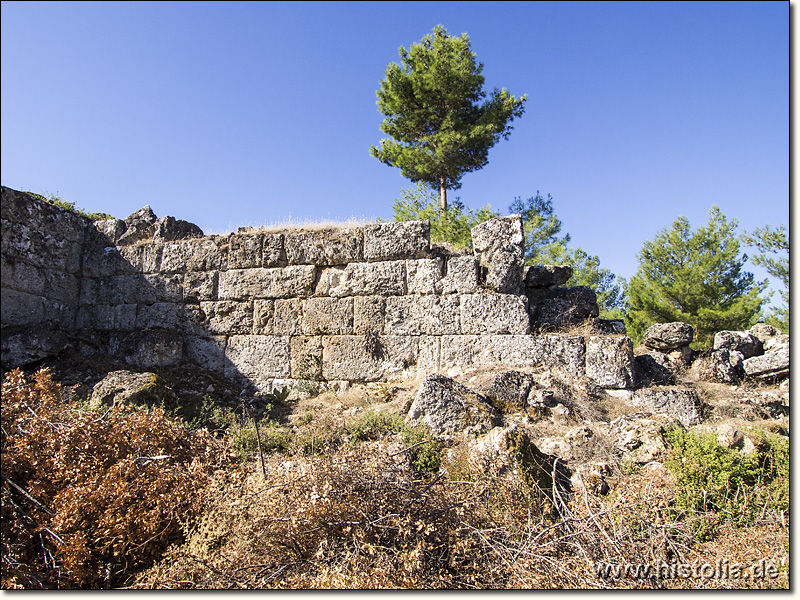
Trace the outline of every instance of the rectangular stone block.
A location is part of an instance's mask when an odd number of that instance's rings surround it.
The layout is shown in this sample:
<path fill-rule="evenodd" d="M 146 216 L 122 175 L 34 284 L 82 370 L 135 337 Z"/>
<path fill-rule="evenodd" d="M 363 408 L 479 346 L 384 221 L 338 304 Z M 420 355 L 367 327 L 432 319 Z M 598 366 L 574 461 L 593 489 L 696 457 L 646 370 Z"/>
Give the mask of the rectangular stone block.
<path fill-rule="evenodd" d="M 288 232 L 284 234 L 284 246 L 288 263 L 292 265 L 310 264 L 320 266 L 343 265 L 352 262 L 361 262 L 363 258 L 363 234 L 360 228 L 338 228 L 313 231 Z"/>
<path fill-rule="evenodd" d="M 388 261 L 369 263 L 350 263 L 345 268 L 334 267 L 323 270 L 317 283 L 316 288 L 317 295 L 335 297 L 358 296 L 398 296 L 406 294 L 405 269 L 405 261 Z"/>
<path fill-rule="evenodd" d="M 416 364 L 419 350 L 417 338 L 406 336 L 381 336 L 374 338 L 363 336 L 323 336 L 323 363 L 322 367 L 323 377 L 327 380 L 339 380 L 369 382 L 374 381 L 386 381 L 389 377 L 416 376 Z"/>
<path fill-rule="evenodd" d="M 258 268 L 262 266 L 263 262 L 262 254 L 263 236 L 258 234 L 232 234 L 229 239 L 229 248 L 228 269 Z"/>
<path fill-rule="evenodd" d="M 149 274 L 143 276 L 155 293 L 157 301 L 162 302 L 180 303 L 184 302 L 183 287 L 184 276 L 179 274 L 167 274 L 163 275 L 157 274 Z"/>
<path fill-rule="evenodd" d="M 0 258 L 0 265 L 2 277 L 2 287 L 30 294 L 40 296 L 44 295 L 45 281 L 45 271 L 43 267 L 35 266 L 27 261 L 12 257 L 3 254 Z"/>
<path fill-rule="evenodd" d="M 188 272 L 183 275 L 183 296 L 185 302 L 196 303 L 203 301 L 211 301 L 217 299 L 217 293 L 219 272 L 215 271 L 209 272 Z"/>
<path fill-rule="evenodd" d="M 301 324 L 303 313 L 301 299 L 279 299 L 274 301 L 274 309 L 271 327 L 273 335 L 297 335 L 302 334 L 302 328 Z"/>
<path fill-rule="evenodd" d="M 302 332 L 306 335 L 353 335 L 353 327 L 354 315 L 352 298 L 342 298 L 316 297 L 303 301 Z"/>
<path fill-rule="evenodd" d="M 24 192 L 4 188 L 2 194 L 2 218 L 22 223 L 28 223 L 37 230 L 46 231 L 60 239 L 73 242 L 82 242 L 89 220 L 74 212 L 63 209 L 38 199 Z"/>
<path fill-rule="evenodd" d="M 225 368 L 225 375 L 230 378 L 243 378 L 257 385 L 262 384 L 269 379 L 290 377 L 290 357 L 289 336 L 234 335 L 229 338 L 225 350 L 226 363 Z"/>
<path fill-rule="evenodd" d="M 76 274 L 80 271 L 82 248 L 80 243 L 57 238 L 46 231 L 36 229 L 29 224 L 21 224 L 3 220 L 2 227 L 2 241 L 0 249 L 8 258 L 13 257 L 21 259 L 35 266 Z"/>
<path fill-rule="evenodd" d="M 438 372 L 441 364 L 441 336 L 421 336 L 419 339 L 419 354 L 417 364 L 417 377 L 423 378 L 429 374 Z"/>
<path fill-rule="evenodd" d="M 363 335 L 369 333 L 380 334 L 384 332 L 384 326 L 386 298 L 379 296 L 357 296 L 353 298 L 353 308 L 354 312 L 353 333 L 357 335 Z"/>
<path fill-rule="evenodd" d="M 250 334 L 253 329 L 253 301 L 205 301 L 200 303 L 201 312 L 204 318 L 199 324 L 209 333 L 213 335 L 235 335 Z"/>
<path fill-rule="evenodd" d="M 440 294 L 442 291 L 442 266 L 443 262 L 441 258 L 423 259 L 406 260 L 407 290 L 407 294 Z"/>
<path fill-rule="evenodd" d="M 221 241 L 219 246 L 214 239 L 206 238 L 196 238 L 165 243 L 163 247 L 160 270 L 165 273 L 182 273 L 194 271 L 210 271 L 227 269 L 228 249 Z"/>
<path fill-rule="evenodd" d="M 430 223 L 426 221 L 405 221 L 403 222 L 391 222 L 366 225 L 363 229 L 364 235 L 364 260 L 369 262 L 399 259 L 410 259 L 426 257 L 430 250 Z"/>
<path fill-rule="evenodd" d="M 586 375 L 600 387 L 614 389 L 628 389 L 634 387 L 634 363 L 633 346 L 631 340 L 625 336 L 590 336 L 586 345 Z"/>
<path fill-rule="evenodd" d="M 32 324 L 39 323 L 45 320 L 44 298 L 40 296 L 14 290 L 3 287 L 0 291 L 0 313 L 2 316 L 2 323 L 3 327 L 27 325 Z"/>
<path fill-rule="evenodd" d="M 126 363 L 142 368 L 149 368 L 163 366 L 172 366 L 180 363 L 183 357 L 183 335 L 172 332 L 150 330 L 146 331 L 135 331 L 127 333 L 110 334 L 108 355 L 122 357 Z"/>
<path fill-rule="evenodd" d="M 135 272 L 142 273 L 156 273 L 160 272 L 163 249 L 163 244 L 156 244 L 150 243 L 141 245 L 121 246 L 117 248 L 120 255 L 131 267 Z"/>
<path fill-rule="evenodd" d="M 322 376 L 322 370 L 323 348 L 321 336 L 293 336 L 290 340 L 291 366 L 291 377 L 295 379 L 312 380 L 321 380 Z"/>
<path fill-rule="evenodd" d="M 92 279 L 93 278 L 82 278 L 81 283 L 80 304 L 151 304 L 157 301 L 157 294 L 144 275 L 134 274 Z"/>
<path fill-rule="evenodd" d="M 455 334 L 460 333 L 459 305 L 459 296 L 412 295 L 399 297 L 387 297 L 384 330 L 387 335 L 432 335 Z"/>
<path fill-rule="evenodd" d="M 119 305 L 88 305 L 80 306 L 77 310 L 76 327 L 80 329 L 93 329 L 105 331 L 130 331 L 136 328 L 136 305 L 127 304 Z"/>
<path fill-rule="evenodd" d="M 187 336 L 184 340 L 184 354 L 186 359 L 209 371 L 220 374 L 224 374 L 225 360 L 226 337 L 222 336 L 207 337 L 195 336 Z"/>
<path fill-rule="evenodd" d="M 494 293 L 470 294 L 461 295 L 461 332 L 465 334 L 525 334 L 530 332 L 530 320 L 527 308 L 527 299 L 523 296 Z"/>
<path fill-rule="evenodd" d="M 306 297 L 312 295 L 315 278 L 315 267 L 302 265 L 279 268 L 262 268 L 258 269 L 234 270 L 219 273 L 218 294 L 219 299 L 252 299 Z"/>
<path fill-rule="evenodd" d="M 138 306 L 136 316 L 136 329 L 161 329 L 171 331 L 180 331 L 184 329 L 183 324 L 184 314 L 183 307 L 176 304 L 159 302 L 149 305 L 142 305 Z"/>
<path fill-rule="evenodd" d="M 85 247 L 83 255 L 82 275 L 90 277 L 100 277 L 134 273 L 136 271 L 129 261 L 123 256 L 117 248 L 113 247 Z"/>
<path fill-rule="evenodd" d="M 262 267 L 282 267 L 288 264 L 285 251 L 284 242 L 284 235 L 279 233 L 262 233 Z"/>
<path fill-rule="evenodd" d="M 477 293 L 478 289 L 478 260 L 473 256 L 452 256 L 447 261 L 445 274 L 441 281 L 441 293 L 448 294 L 454 293 L 467 294 Z"/>
<path fill-rule="evenodd" d="M 273 333 L 272 328 L 272 323 L 274 315 L 274 300 L 255 300 L 253 303 L 253 334 L 258 335 L 270 335 Z"/>

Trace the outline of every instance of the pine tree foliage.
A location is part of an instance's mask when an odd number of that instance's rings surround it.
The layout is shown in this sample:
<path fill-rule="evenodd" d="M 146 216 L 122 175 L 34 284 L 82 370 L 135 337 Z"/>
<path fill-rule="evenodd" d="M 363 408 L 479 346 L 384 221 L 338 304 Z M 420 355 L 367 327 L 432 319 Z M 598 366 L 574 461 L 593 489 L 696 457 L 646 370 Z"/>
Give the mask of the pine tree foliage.
<path fill-rule="evenodd" d="M 393 139 L 382 139 L 379 147 L 372 146 L 369 152 L 383 163 L 400 168 L 404 177 L 414 182 L 424 182 L 439 189 L 442 209 L 447 210 L 447 189 L 459 189 L 463 174 L 480 169 L 488 163 L 488 151 L 501 138 L 507 138 L 511 130 L 510 122 L 523 114 L 526 97 L 516 98 L 504 89 L 493 91 L 486 101 L 482 63 L 477 63 L 467 34 L 452 38 L 440 24 L 419 43 L 412 44 L 409 49 L 399 48 L 401 64 L 389 63 L 377 94 L 379 111 L 386 116 L 380 128 Z"/>
<path fill-rule="evenodd" d="M 646 328 L 655 323 L 681 321 L 691 324 L 695 330 L 695 346 L 708 347 L 719 330 L 745 330 L 758 320 L 763 300 L 760 295 L 768 282 L 756 282 L 753 274 L 742 270 L 748 257 L 740 253 L 739 237 L 735 234 L 738 223 L 735 219 L 729 221 L 716 205 L 711 210 L 708 224 L 693 232 L 688 219 L 682 216 L 677 218 L 670 229 L 664 229 L 651 241 L 646 242 L 638 255 L 639 267 L 636 274 L 630 279 L 627 291 L 627 331 L 635 339 L 640 340 Z"/>
<path fill-rule="evenodd" d="M 745 235 L 743 239 L 745 244 L 756 247 L 759 252 L 752 257 L 752 264 L 765 268 L 768 274 L 781 282 L 784 287 L 779 293 L 785 305 L 772 309 L 767 321 L 785 332 L 789 332 L 789 254 L 790 250 L 788 234 L 784 225 L 774 230 L 768 225 L 762 228 L 755 229 L 751 235 Z"/>

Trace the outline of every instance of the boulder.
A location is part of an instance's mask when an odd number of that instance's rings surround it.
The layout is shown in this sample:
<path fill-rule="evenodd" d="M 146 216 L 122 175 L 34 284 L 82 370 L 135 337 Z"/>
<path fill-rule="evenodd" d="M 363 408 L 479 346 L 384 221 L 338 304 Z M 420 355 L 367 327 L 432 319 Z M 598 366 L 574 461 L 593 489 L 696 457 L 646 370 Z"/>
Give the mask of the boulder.
<path fill-rule="evenodd" d="M 471 231 L 473 243 L 473 249 L 485 278 L 485 284 L 488 289 L 503 293 L 518 293 L 521 287 L 524 256 L 524 241 L 521 215 L 513 215 L 508 217 L 500 217 L 488 220 L 475 226 Z"/>
<path fill-rule="evenodd" d="M 127 217 L 124 221 L 126 228 L 125 232 L 117 238 L 117 245 L 130 245 L 140 241 L 153 238 L 154 232 L 154 225 L 158 219 L 149 205 L 147 205 Z"/>
<path fill-rule="evenodd" d="M 746 374 L 751 377 L 764 378 L 778 378 L 788 375 L 790 362 L 789 357 L 789 348 L 766 352 L 762 356 L 757 356 L 746 359 L 743 363 L 743 367 Z"/>
<path fill-rule="evenodd" d="M 94 410 L 105 406 L 116 406 L 128 404 L 160 406 L 168 399 L 174 398 L 174 393 L 167 386 L 164 380 L 154 373 L 148 372 L 139 373 L 127 370 L 109 372 L 101 381 L 94 386 L 88 405 Z"/>
<path fill-rule="evenodd" d="M 714 350 L 725 349 L 741 353 L 745 359 L 761 354 L 763 351 L 763 346 L 760 340 L 751 333 L 735 331 L 721 331 L 715 334 L 713 345 Z"/>
<path fill-rule="evenodd" d="M 772 326 L 765 323 L 758 323 L 749 329 L 748 332 L 758 339 L 762 344 L 766 344 L 769 339 L 782 334 L 782 332 Z"/>
<path fill-rule="evenodd" d="M 692 366 L 692 372 L 698 380 L 703 381 L 716 382 L 730 384 L 735 384 L 739 382 L 744 373 L 742 365 L 744 358 L 741 352 L 724 348 L 699 357 Z"/>
<path fill-rule="evenodd" d="M 485 433 L 500 423 L 500 417 L 485 397 L 472 391 L 451 379 L 437 374 L 427 375 L 420 387 L 418 393 L 409 410 L 406 421 L 411 425 L 423 424 L 429 427 L 433 435 L 441 437 L 450 436 L 465 431 L 469 433 Z"/>
<path fill-rule="evenodd" d="M 648 353 L 637 356 L 634 359 L 635 380 L 637 386 L 641 387 L 653 385 L 671 385 L 675 383 L 679 368 L 670 358 L 667 354 L 655 350 Z"/>
<path fill-rule="evenodd" d="M 781 350 L 788 350 L 790 345 L 788 335 L 779 334 L 769 339 L 765 342 L 763 347 L 765 352 L 769 352 Z"/>
<path fill-rule="evenodd" d="M 175 217 L 167 216 L 156 221 L 153 225 L 153 242 L 164 242 L 199 237 L 203 237 L 203 231 L 196 225 L 187 221 L 173 218 Z"/>
<path fill-rule="evenodd" d="M 671 323 L 658 323 L 653 325 L 646 330 L 643 337 L 643 342 L 648 348 L 662 352 L 669 352 L 689 345 L 693 340 L 694 331 L 692 326 L 688 324 L 680 322 L 673 322 Z"/>
<path fill-rule="evenodd" d="M 487 393 L 495 407 L 504 412 L 512 412 L 524 410 L 529 403 L 529 393 L 537 386 L 533 375 L 512 370 L 501 373 L 497 375 Z"/>

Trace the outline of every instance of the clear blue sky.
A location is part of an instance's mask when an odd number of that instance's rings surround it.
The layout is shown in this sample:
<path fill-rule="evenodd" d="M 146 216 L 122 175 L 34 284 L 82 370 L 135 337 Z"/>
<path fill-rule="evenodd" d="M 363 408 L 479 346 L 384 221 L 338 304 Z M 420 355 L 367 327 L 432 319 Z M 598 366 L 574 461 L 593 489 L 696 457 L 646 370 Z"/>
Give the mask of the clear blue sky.
<path fill-rule="evenodd" d="M 744 229 L 789 223 L 789 2 L 636 3 L 491 2 L 41 3 L 2 2 L 2 30 L 2 183 L 13 188 L 56 194 L 86 210 L 107 212 L 121 219 L 148 203 L 158 215 L 187 219 L 212 234 L 292 219 L 392 218 L 392 202 L 409 183 L 398 171 L 369 156 L 368 148 L 383 137 L 375 93 L 388 62 L 398 61 L 398 53 L 442 23 L 451 34 L 468 33 L 490 89 L 498 86 L 529 97 L 525 115 L 515 122 L 510 139 L 492 148 L 486 168 L 465 176 L 457 195 L 472 209 L 488 204 L 506 214 L 513 197 L 552 193 L 555 210 L 575 244 L 600 257 L 603 266 L 626 278 L 634 274 L 641 245 L 684 214 L 695 227 L 706 223 L 713 203 Z"/>

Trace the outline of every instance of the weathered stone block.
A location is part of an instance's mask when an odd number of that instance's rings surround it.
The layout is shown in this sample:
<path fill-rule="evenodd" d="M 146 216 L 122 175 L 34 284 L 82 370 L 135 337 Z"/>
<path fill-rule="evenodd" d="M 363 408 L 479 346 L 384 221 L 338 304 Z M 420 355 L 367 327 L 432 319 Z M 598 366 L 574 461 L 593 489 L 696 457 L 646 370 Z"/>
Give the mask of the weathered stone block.
<path fill-rule="evenodd" d="M 80 329 L 94 329 L 104 331 L 130 331 L 136 328 L 136 312 L 137 306 L 132 304 L 111 305 L 88 305 L 80 306 L 77 310 L 76 327 Z"/>
<path fill-rule="evenodd" d="M 442 258 L 436 258 L 434 259 L 424 259 L 406 260 L 407 290 L 407 294 L 437 294 L 441 293 L 442 289 L 441 281 L 442 277 Z"/>
<path fill-rule="evenodd" d="M 184 276 L 179 274 L 165 275 L 154 275 L 144 275 L 144 277 L 150 287 L 154 290 L 157 301 L 162 302 L 183 303 L 184 299 L 183 292 L 183 286 Z"/>
<path fill-rule="evenodd" d="M 272 324 L 274 316 L 274 300 L 255 300 L 253 306 L 254 306 L 253 323 L 253 334 L 260 335 L 270 335 L 273 333 L 272 328 Z"/>
<path fill-rule="evenodd" d="M 680 322 L 674 322 L 672 323 L 658 323 L 651 326 L 646 330 L 643 336 L 643 344 L 649 348 L 663 352 L 668 352 L 688 346 L 692 342 L 694 331 L 692 326 L 688 324 Z"/>
<path fill-rule="evenodd" d="M 24 223 L 39 231 L 45 231 L 55 238 L 69 242 L 82 243 L 89 223 L 87 219 L 74 212 L 65 210 L 37 199 L 25 193 L 2 187 L 2 219 L 7 219 L 19 223 Z"/>
<path fill-rule="evenodd" d="M 200 308 L 204 319 L 197 323 L 212 335 L 239 335 L 250 334 L 253 330 L 253 301 L 205 301 L 200 303 Z"/>
<path fill-rule="evenodd" d="M 217 300 L 218 281 L 219 273 L 215 271 L 211 272 L 188 272 L 183 275 L 183 291 L 184 301 L 190 303 L 197 303 L 203 301 Z M 163 275 L 160 277 L 167 277 Z"/>
<path fill-rule="evenodd" d="M 633 406 L 640 406 L 656 414 L 666 414 L 679 420 L 684 426 L 688 427 L 701 422 L 701 402 L 695 390 L 691 388 L 658 386 L 658 387 L 643 388 L 635 391 L 630 402 Z"/>
<path fill-rule="evenodd" d="M 322 369 L 323 349 L 321 336 L 293 336 L 290 340 L 291 368 L 291 377 L 295 379 L 310 380 L 318 381 L 322 379 Z"/>
<path fill-rule="evenodd" d="M 0 291 L 0 312 L 2 316 L 2 323 L 3 327 L 19 326 L 39 323 L 46 320 L 44 298 L 40 296 L 14 290 L 3 287 Z"/>
<path fill-rule="evenodd" d="M 370 262 L 398 259 L 409 259 L 426 257 L 430 249 L 430 223 L 426 221 L 405 221 L 401 222 L 395 222 L 372 224 L 363 227 L 364 242 L 363 255 L 363 260 Z"/>
<path fill-rule="evenodd" d="M 297 335 L 302 334 L 302 329 L 301 325 L 303 313 L 302 310 L 302 301 L 298 299 L 279 299 L 274 302 L 274 308 L 272 324 L 272 335 Z"/>
<path fill-rule="evenodd" d="M 382 336 L 377 339 L 361 336 L 323 336 L 323 376 L 326 380 L 369 381 L 385 381 L 388 377 L 408 375 L 414 376 L 410 368 L 416 366 L 418 351 L 418 339 L 407 336 Z"/>
<path fill-rule="evenodd" d="M 69 342 L 66 332 L 55 328 L 51 323 L 40 323 L 33 325 L 26 326 L 24 330 L 11 332 L 4 330 L 0 342 L 0 363 L 5 370 L 28 364 L 60 353 Z"/>
<path fill-rule="evenodd" d="M 503 293 L 517 293 L 521 288 L 524 250 L 524 241 L 521 216 L 517 215 L 495 218 L 476 225 L 472 230 L 473 249 L 481 267 L 485 272 L 485 284 L 488 289 Z"/>
<path fill-rule="evenodd" d="M 159 366 L 170 366 L 178 364 L 183 358 L 183 336 L 176 333 L 150 330 L 150 331 L 136 331 L 128 333 L 114 334 L 110 337 L 108 351 L 109 355 L 123 358 L 126 363 L 143 368 L 149 368 Z"/>
<path fill-rule="evenodd" d="M 738 383 L 744 373 L 743 368 L 743 355 L 737 351 L 723 348 L 714 351 L 706 355 L 702 355 L 695 360 L 691 368 L 692 373 L 701 381 L 709 381 L 730 384 L 734 384 Z"/>
<path fill-rule="evenodd" d="M 101 277 L 133 273 L 136 271 L 116 247 L 105 247 L 85 251 L 83 254 L 83 261 L 81 275 L 91 277 Z"/>
<path fill-rule="evenodd" d="M 323 271 L 317 284 L 316 291 L 318 295 L 335 297 L 380 295 L 385 296 L 400 296 L 406 294 L 405 269 L 405 261 L 387 261 L 370 263 L 350 263 L 344 268 L 332 267 Z"/>
<path fill-rule="evenodd" d="M 87 232 L 86 240 L 94 245 L 105 246 L 114 246 L 127 229 L 127 225 L 123 220 L 112 218 L 111 219 L 92 221 Z M 100 274 L 95 276 L 101 276 Z"/>
<path fill-rule="evenodd" d="M 748 376 L 755 377 L 765 377 L 788 373 L 790 363 L 789 356 L 789 349 L 785 348 L 779 350 L 766 352 L 765 354 L 749 358 L 743 361 L 743 366 L 744 370 Z"/>
<path fill-rule="evenodd" d="M 80 304 L 151 304 L 157 301 L 156 293 L 144 275 L 136 274 L 132 275 L 124 275 L 100 278 L 82 278 L 81 283 Z"/>
<path fill-rule="evenodd" d="M 27 261 L 19 260 L 15 257 L 3 254 L 0 258 L 0 265 L 2 269 L 2 287 L 30 294 L 42 296 L 45 290 L 45 275 L 46 271 L 44 267 L 35 266 Z"/>
<path fill-rule="evenodd" d="M 454 296 L 410 295 L 398 297 L 390 297 L 386 299 L 386 306 L 384 332 L 389 335 L 418 335 L 422 334 L 431 335 L 454 334 L 460 333 L 459 305 L 459 296 Z"/>
<path fill-rule="evenodd" d="M 157 220 L 153 225 L 153 241 L 157 243 L 181 240 L 186 239 L 203 237 L 203 232 L 198 225 L 180 219 L 176 219 L 171 216 L 166 216 Z"/>
<path fill-rule="evenodd" d="M 385 311 L 386 298 L 379 296 L 357 296 L 353 298 L 354 319 L 353 326 L 354 330 L 353 333 L 357 335 L 363 335 L 369 333 L 380 334 L 384 332 Z"/>
<path fill-rule="evenodd" d="M 176 304 L 160 302 L 149 305 L 140 305 L 137 310 L 136 321 L 136 328 L 141 330 L 148 329 L 162 329 L 172 331 L 181 331 L 183 328 L 183 323 L 185 316 L 182 306 Z"/>
<path fill-rule="evenodd" d="M 631 389 L 634 385 L 634 367 L 633 344 L 629 338 L 624 336 L 590 336 L 586 345 L 586 356 L 585 363 L 586 375 L 601 387 L 615 389 Z"/>
<path fill-rule="evenodd" d="M 315 277 L 315 266 L 292 266 L 281 268 L 239 269 L 219 272 L 218 291 L 218 299 L 252 299 L 306 297 L 311 295 Z"/>
<path fill-rule="evenodd" d="M 301 330 L 306 335 L 353 335 L 353 327 L 354 315 L 352 298 L 340 298 L 318 297 L 306 299 L 303 303 L 303 309 Z"/>
<path fill-rule="evenodd" d="M 363 258 L 363 233 L 361 229 L 355 228 L 341 228 L 337 229 L 326 229 L 318 231 L 294 232 L 288 232 L 284 234 L 284 245 L 287 259 L 290 265 L 310 264 L 319 266 L 342 265 L 352 262 L 361 262 Z"/>
<path fill-rule="evenodd" d="M 531 302 L 535 302 L 539 304 L 533 312 L 536 316 L 536 327 L 542 331 L 550 331 L 571 324 L 579 323 L 588 319 L 597 317 L 599 313 L 599 308 L 596 301 L 596 294 L 591 288 L 584 286 L 578 286 L 567 288 L 550 288 L 541 300 L 531 298 Z"/>
<path fill-rule="evenodd" d="M 162 273 L 182 273 L 194 271 L 210 271 L 227 269 L 227 262 L 228 256 L 227 247 L 221 247 L 211 238 L 200 238 L 167 243 L 163 245 L 160 268 Z"/>
<path fill-rule="evenodd" d="M 530 332 L 530 321 L 525 297 L 507 294 L 486 293 L 488 294 L 470 294 L 462 295 L 460 307 L 461 317 L 461 332 L 465 334 L 525 334 Z"/>
<path fill-rule="evenodd" d="M 763 345 L 759 339 L 749 332 L 729 331 L 720 331 L 715 334 L 713 345 L 714 350 L 726 349 L 740 352 L 745 359 L 761 354 L 763 351 Z"/>
<path fill-rule="evenodd" d="M 235 234 L 230 236 L 229 243 L 229 248 L 228 269 L 235 269 L 257 268 L 263 266 L 262 250 L 263 240 L 263 236 L 258 234 Z"/>
<path fill-rule="evenodd" d="M 187 336 L 184 340 L 184 354 L 186 359 L 196 364 L 202 368 L 220 374 L 224 374 L 225 358 L 226 337 L 222 336 L 213 337 Z"/>
<path fill-rule="evenodd" d="M 0 245 L 0 250 L 8 257 L 15 257 L 36 266 L 75 274 L 79 272 L 81 264 L 82 244 L 75 242 L 55 237 L 46 230 L 38 230 L 33 228 L 30 223 L 24 224 L 2 221 L 2 241 Z"/>
<path fill-rule="evenodd" d="M 225 376 L 232 378 L 244 378 L 256 385 L 263 384 L 265 380 L 276 378 L 287 378 L 290 374 L 290 352 L 288 336 L 233 335 L 229 338 L 225 351 L 226 360 L 225 369 Z"/>
<path fill-rule="evenodd" d="M 143 245 L 125 246 L 117 248 L 121 256 L 131 267 L 135 271 L 139 273 L 159 273 L 161 269 L 161 263 L 163 248 L 162 244 L 141 244 Z"/>
<path fill-rule="evenodd" d="M 288 265 L 284 245 L 284 235 L 279 233 L 262 233 L 263 240 L 262 243 L 262 267 L 282 267 Z"/>
<path fill-rule="evenodd" d="M 535 288 L 548 288 L 565 284 L 569 280 L 572 275 L 573 271 L 572 267 L 567 265 L 536 265 L 524 268 L 524 282 L 526 287 Z"/>
<path fill-rule="evenodd" d="M 457 293 L 464 294 L 470 294 L 478 291 L 478 260 L 473 256 L 452 256 L 447 260 L 446 267 L 446 273 L 441 282 L 441 292 L 445 294 Z"/>
<path fill-rule="evenodd" d="M 419 339 L 419 353 L 417 363 L 417 377 L 424 377 L 432 373 L 436 373 L 440 369 L 441 343 L 441 336 L 421 336 Z"/>

